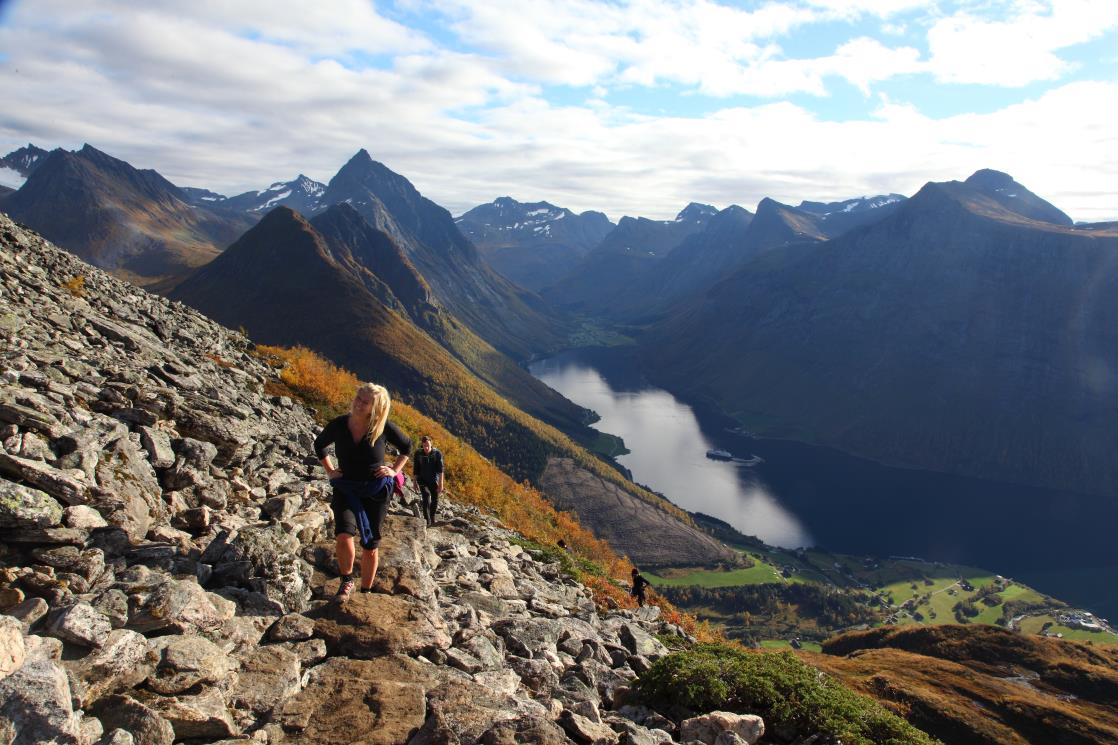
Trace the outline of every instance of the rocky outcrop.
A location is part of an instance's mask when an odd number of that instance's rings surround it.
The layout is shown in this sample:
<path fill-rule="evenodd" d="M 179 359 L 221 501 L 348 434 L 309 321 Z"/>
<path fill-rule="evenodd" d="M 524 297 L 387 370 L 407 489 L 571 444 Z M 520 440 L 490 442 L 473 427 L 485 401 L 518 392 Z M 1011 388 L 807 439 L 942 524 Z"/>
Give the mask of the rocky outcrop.
<path fill-rule="evenodd" d="M 373 743 L 671 743 L 675 724 L 627 702 L 632 680 L 665 650 L 662 635 L 686 635 L 652 608 L 599 613 L 590 590 L 561 573 L 558 564 L 540 562 L 496 521 L 448 498 L 439 525 L 428 529 L 411 503 L 395 504 L 388 518 L 376 588 L 340 607 L 327 601 L 337 584 L 326 484 L 309 454 L 315 422 L 303 406 L 264 391 L 273 372 L 249 353 L 247 340 L 194 312 L 115 280 L 0 216 L 0 377 L 0 529 L 0 741 L 9 742 L 103 743 L 246 740 L 264 743 Z"/>

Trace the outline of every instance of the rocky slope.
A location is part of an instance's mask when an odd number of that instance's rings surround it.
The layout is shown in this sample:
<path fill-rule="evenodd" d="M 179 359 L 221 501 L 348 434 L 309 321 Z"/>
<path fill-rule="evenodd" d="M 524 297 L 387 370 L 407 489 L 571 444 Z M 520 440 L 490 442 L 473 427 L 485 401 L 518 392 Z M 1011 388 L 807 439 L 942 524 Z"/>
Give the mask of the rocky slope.
<path fill-rule="evenodd" d="M 334 591 L 331 524 L 321 471 L 307 455 L 316 425 L 304 407 L 263 390 L 274 371 L 248 353 L 248 340 L 195 313 L 96 271 L 0 215 L 0 334 L 3 338 L 0 444 L 0 740 L 18 743 L 324 742 L 413 743 L 666 743 L 682 731 L 693 742 L 712 742 L 719 731 L 732 726 L 756 739 L 760 723 L 744 716 L 685 726 L 625 701 L 631 681 L 666 649 L 652 634 L 684 635 L 679 628 L 658 620 L 658 610 L 598 612 L 588 589 L 559 573 L 559 565 L 539 562 L 495 521 L 450 501 L 439 526 L 429 529 L 406 508 L 389 514 L 377 590 L 340 607 L 323 600 Z M 719 743 L 743 742 L 725 734 Z"/>

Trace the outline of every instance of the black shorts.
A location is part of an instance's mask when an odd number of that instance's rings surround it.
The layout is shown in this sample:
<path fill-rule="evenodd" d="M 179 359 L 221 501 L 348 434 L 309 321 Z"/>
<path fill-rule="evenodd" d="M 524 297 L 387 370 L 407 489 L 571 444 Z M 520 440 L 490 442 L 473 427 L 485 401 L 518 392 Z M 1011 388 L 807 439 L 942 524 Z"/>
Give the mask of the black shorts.
<path fill-rule="evenodd" d="M 384 489 L 380 481 L 359 481 L 347 479 L 335 479 L 330 482 L 334 490 L 331 503 L 335 524 L 335 535 L 347 534 L 358 538 L 365 549 L 377 548 L 381 539 L 381 527 L 387 512 L 391 494 L 391 488 Z M 367 521 L 369 530 L 363 534 L 358 515 L 355 510 L 355 501 L 359 501 L 362 512 Z"/>

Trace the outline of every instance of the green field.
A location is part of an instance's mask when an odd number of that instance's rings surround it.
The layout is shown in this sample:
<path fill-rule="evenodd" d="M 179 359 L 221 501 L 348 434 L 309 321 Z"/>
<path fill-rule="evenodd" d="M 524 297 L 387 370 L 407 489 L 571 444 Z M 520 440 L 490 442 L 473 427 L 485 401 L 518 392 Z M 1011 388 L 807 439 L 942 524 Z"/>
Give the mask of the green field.
<path fill-rule="evenodd" d="M 964 578 L 975 590 L 968 592 L 963 590 L 957 577 L 939 577 L 896 582 L 883 588 L 884 594 L 894 606 L 899 607 L 914 597 L 918 599 L 913 611 L 922 614 L 924 623 L 938 624 L 957 623 L 953 609 L 959 601 L 972 601 L 980 611 L 978 615 L 967 620 L 971 623 L 993 624 L 1003 616 L 1004 602 L 1014 600 L 1039 603 L 1045 601 L 1045 596 L 1025 586 L 1010 581 L 995 597 L 1000 601 L 991 607 L 978 598 L 978 591 L 995 583 L 996 578 L 979 570 L 964 571 Z M 911 623 L 915 621 L 909 614 L 898 614 L 898 623 Z"/>
<path fill-rule="evenodd" d="M 744 569 L 709 570 L 701 569 L 679 569 L 646 575 L 654 586 L 669 587 L 694 586 L 716 588 L 771 583 L 815 583 L 875 594 L 886 603 L 881 608 L 897 625 L 958 623 L 953 607 L 962 600 L 973 604 L 979 614 L 965 619 L 967 623 L 994 625 L 1005 617 L 1005 603 L 1010 601 L 1050 608 L 1060 607 L 1060 603 L 1028 587 L 977 568 L 911 559 L 865 559 L 813 549 L 802 551 L 752 547 L 744 551 L 754 562 L 754 566 Z M 795 634 L 798 623 L 805 633 L 812 630 L 803 618 L 781 616 L 763 617 L 754 615 L 753 626 L 755 630 L 767 629 L 768 634 Z M 1054 626 L 1052 631 L 1063 633 L 1063 638 L 1118 644 L 1118 636 Z M 1021 625 L 1023 633 L 1037 634 L 1045 620 L 1055 621 L 1049 616 L 1024 619 Z M 736 625 L 733 617 L 706 610 L 711 621 L 729 627 Z M 789 643 L 777 640 L 761 643 L 765 646 L 787 648 Z M 996 604 L 988 605 L 980 595 L 984 590 Z M 781 575 L 785 566 L 793 571 L 788 579 Z M 901 607 L 910 600 L 916 601 L 907 611 Z M 973 587 L 969 592 L 962 589 L 963 581 Z M 1001 587 L 991 595 L 990 587 Z"/>
<path fill-rule="evenodd" d="M 1094 632 L 1081 629 L 1075 629 L 1056 623 L 1056 618 L 1051 615 L 1042 615 L 1038 616 L 1031 616 L 1022 620 L 1020 626 L 1022 633 L 1039 634 L 1045 623 L 1053 624 L 1048 629 L 1049 634 L 1061 633 L 1064 640 L 1089 641 L 1106 644 L 1118 645 L 1118 635 L 1105 632 Z"/>
<path fill-rule="evenodd" d="M 647 572 L 643 573 L 654 586 L 683 586 L 726 587 L 786 581 L 775 568 L 768 564 L 757 562 L 750 568 L 721 571 L 701 570 L 679 575 L 662 576 Z"/>

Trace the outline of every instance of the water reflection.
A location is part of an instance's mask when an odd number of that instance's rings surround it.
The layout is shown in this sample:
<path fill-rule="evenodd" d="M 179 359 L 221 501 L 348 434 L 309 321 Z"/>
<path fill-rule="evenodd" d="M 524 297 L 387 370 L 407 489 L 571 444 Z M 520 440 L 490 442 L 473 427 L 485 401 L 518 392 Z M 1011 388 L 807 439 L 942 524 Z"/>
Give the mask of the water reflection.
<path fill-rule="evenodd" d="M 635 479 L 665 494 L 685 509 L 711 514 L 771 544 L 784 546 L 815 545 L 854 555 L 906 555 L 978 567 L 1021 579 L 1039 590 L 1118 619 L 1118 564 L 1113 551 L 1113 526 L 1118 524 L 1118 498 L 1098 497 L 928 471 L 891 467 L 828 448 L 785 440 L 757 439 L 725 430 L 726 421 L 712 412 L 695 411 L 663 390 L 646 385 L 638 365 L 620 349 L 578 349 L 532 365 L 531 372 L 570 399 L 599 413 L 598 430 L 622 436 L 632 453 L 617 459 L 634 473 Z M 710 460 L 704 456 L 710 447 L 726 449 L 743 458 L 758 454 L 764 460 L 754 467 Z"/>
<path fill-rule="evenodd" d="M 582 406 L 595 410 L 602 417 L 594 426 L 601 431 L 622 437 L 631 452 L 615 459 L 632 472 L 634 480 L 668 496 L 673 502 L 690 511 L 700 511 L 725 521 L 744 533 L 756 536 L 773 545 L 792 547 L 812 545 L 812 538 L 796 517 L 781 506 L 750 467 L 739 462 L 715 461 L 706 457 L 706 452 L 717 446 L 704 436 L 692 409 L 661 389 L 642 387 L 634 380 L 625 380 L 625 390 L 617 390 L 594 368 L 568 354 L 532 364 L 530 371 L 545 383 Z M 749 453 L 734 453 L 747 458 Z"/>

